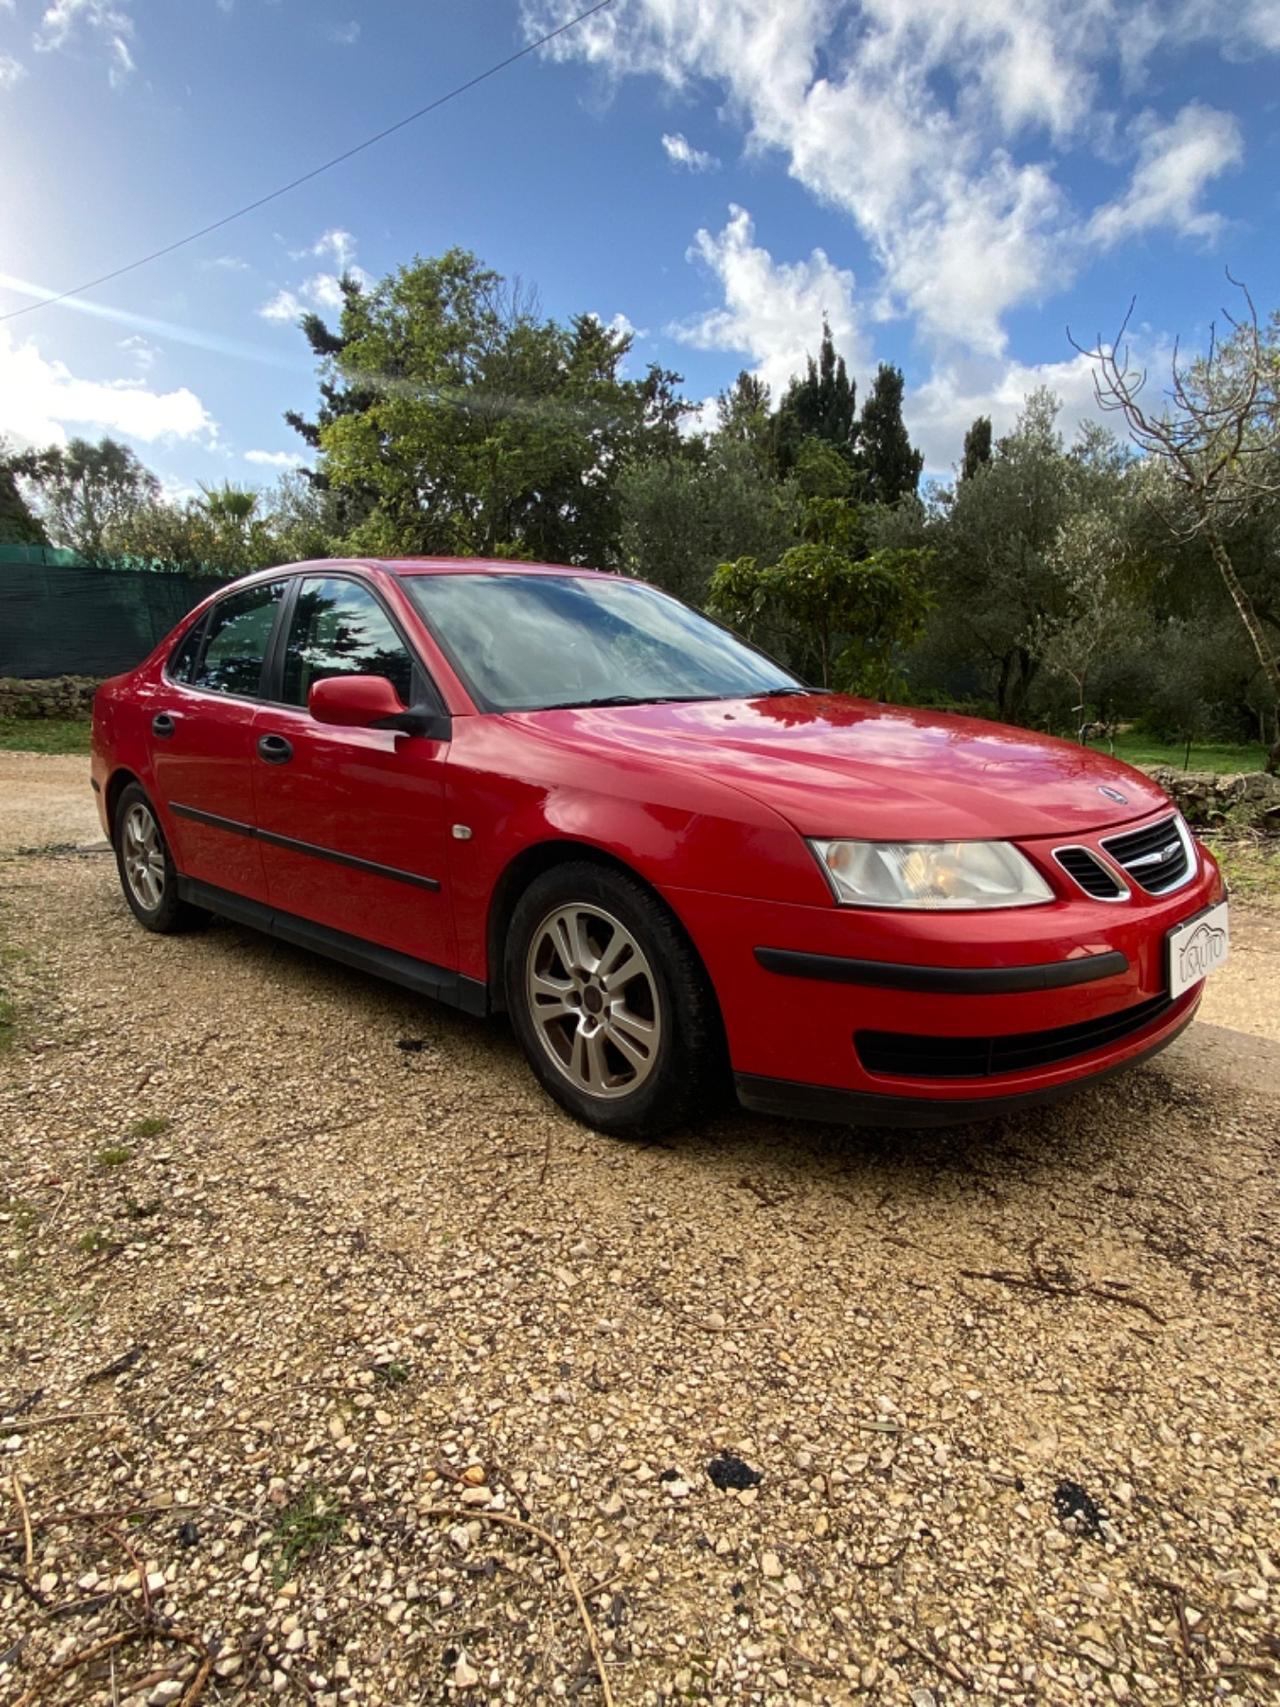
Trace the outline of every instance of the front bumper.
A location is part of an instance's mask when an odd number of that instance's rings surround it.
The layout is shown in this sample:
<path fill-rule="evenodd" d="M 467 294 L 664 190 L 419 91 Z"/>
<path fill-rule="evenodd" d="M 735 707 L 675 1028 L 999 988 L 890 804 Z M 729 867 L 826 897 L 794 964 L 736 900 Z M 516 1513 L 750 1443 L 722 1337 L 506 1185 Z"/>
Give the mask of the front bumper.
<path fill-rule="evenodd" d="M 1200 1003 L 1200 988 L 1183 1000 L 1169 1022 L 1125 1056 L 1052 1085 L 999 1095 L 953 1094 L 946 1098 L 860 1092 L 735 1073 L 737 1099 L 745 1108 L 777 1117 L 810 1119 L 832 1124 L 901 1126 L 917 1128 L 953 1125 L 985 1120 L 1058 1101 L 1160 1053 L 1190 1024 Z"/>
<path fill-rule="evenodd" d="M 1191 1021 L 1202 987 L 1171 1003 L 1156 1000 L 1167 993 L 1165 940 L 1167 931 L 1222 897 L 1222 882 L 1211 856 L 1198 846 L 1193 878 L 1165 897 L 1135 893 L 1122 904 L 1097 902 L 1054 881 L 1058 899 L 1041 907 L 956 914 L 796 905 L 673 888 L 665 892 L 703 957 L 719 1000 L 739 1096 L 747 1106 L 826 1119 L 929 1124 L 976 1118 L 1046 1100 L 1158 1052 Z M 1153 1009 L 1151 1021 L 1129 1030 L 1118 1024 L 1108 1042 L 1032 1066 L 953 1077 L 933 1063 L 928 1072 L 871 1071 L 859 1056 L 855 1033 L 905 1034 L 918 1040 L 938 1039 L 940 1058 L 955 1039 L 1010 1039 L 1117 1019 L 1146 1003 Z M 992 1062 L 1009 1059 L 1010 1050 L 992 1049 Z"/>

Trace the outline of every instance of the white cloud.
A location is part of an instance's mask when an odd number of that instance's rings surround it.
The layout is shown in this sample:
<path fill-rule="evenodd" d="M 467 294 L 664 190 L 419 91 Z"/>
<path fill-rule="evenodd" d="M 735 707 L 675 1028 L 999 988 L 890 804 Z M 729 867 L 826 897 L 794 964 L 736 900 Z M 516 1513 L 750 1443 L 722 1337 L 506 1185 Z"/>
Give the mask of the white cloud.
<path fill-rule="evenodd" d="M 0 327 L 0 432 L 26 444 L 64 443 L 70 434 L 87 428 L 120 433 L 148 443 L 167 438 L 213 442 L 216 425 L 198 397 L 186 387 L 162 393 L 149 390 L 140 379 L 103 381 L 78 379 L 63 362 L 47 360 L 33 341 L 16 345 L 7 329 Z"/>
<path fill-rule="evenodd" d="M 286 324 L 294 324 L 303 311 L 303 305 L 297 295 L 292 291 L 281 289 L 259 309 L 259 315 L 269 321 Z"/>
<path fill-rule="evenodd" d="M 326 33 L 330 41 L 337 45 L 344 46 L 353 46 L 358 42 L 361 32 L 361 24 L 354 19 L 343 23 L 330 26 Z"/>
<path fill-rule="evenodd" d="M 251 464 L 285 470 L 294 469 L 304 465 L 306 458 L 295 453 L 286 451 L 276 452 L 253 449 L 244 453 L 244 459 Z"/>
<path fill-rule="evenodd" d="M 913 442 L 924 454 L 926 471 L 942 475 L 960 460 L 966 430 L 979 415 L 989 416 L 997 439 L 1012 428 L 1029 392 L 1046 385 L 1063 401 L 1059 424 L 1068 439 L 1085 419 L 1102 419 L 1114 428 L 1115 421 L 1099 414 L 1094 396 L 1092 363 L 1080 354 L 1058 363 L 1029 364 L 983 358 L 960 358 L 938 365 L 925 383 L 910 390 L 904 400 L 904 419 Z"/>
<path fill-rule="evenodd" d="M 883 307 L 908 312 L 937 346 L 1002 353 L 1008 311 L 1066 286 L 1086 249 L 1088 215 L 1073 209 L 1057 178 L 1058 163 L 1068 150 L 1105 149 L 1124 115 L 1116 88 L 1137 86 L 1149 61 L 1170 44 L 1207 43 L 1208 50 L 1257 53 L 1280 47 L 1280 5 L 1274 0 L 1152 0 L 1136 6 L 1101 0 L 863 0 L 855 8 L 833 0 L 636 0 L 597 14 L 546 46 L 551 57 L 583 59 L 612 77 L 649 74 L 681 92 L 710 82 L 726 97 L 724 111 L 741 119 L 751 151 L 779 154 L 798 183 L 851 218 L 881 268 Z M 1205 216 L 1155 173 L 1131 214 L 1203 235 Z M 530 36 L 568 21 L 579 0 L 523 0 L 523 18 Z M 1198 181 L 1202 188 L 1230 144 L 1200 137 L 1208 162 Z M 1195 157 L 1183 163 L 1183 176 L 1195 178 Z"/>
<path fill-rule="evenodd" d="M 118 347 L 130 355 L 141 373 L 149 372 L 160 352 L 158 348 L 140 335 L 135 334 L 119 341 Z"/>
<path fill-rule="evenodd" d="M 279 323 L 294 323 L 305 309 L 337 312 L 344 306 L 340 278 L 349 275 L 368 288 L 375 281 L 355 260 L 356 241 L 351 233 L 339 227 L 324 232 L 312 245 L 289 253 L 294 260 L 330 256 L 335 269 L 318 271 L 292 288 L 279 289 L 258 311 L 262 318 Z"/>
<path fill-rule="evenodd" d="M 0 54 L 0 90 L 6 90 L 12 88 L 27 75 L 26 67 L 18 60 L 9 54 Z"/>
<path fill-rule="evenodd" d="M 718 168 L 720 162 L 715 155 L 695 147 L 680 133 L 664 133 L 661 138 L 662 146 L 668 158 L 673 164 L 695 172 L 705 172 Z"/>
<path fill-rule="evenodd" d="M 332 228 L 324 232 L 312 245 L 299 250 L 290 251 L 292 258 L 297 259 L 330 255 L 339 273 L 354 262 L 357 246 L 353 234 L 341 228 Z"/>
<path fill-rule="evenodd" d="M 731 205 L 727 222 L 721 232 L 698 231 L 688 257 L 705 265 L 716 278 L 723 294 L 723 305 L 669 328 L 672 335 L 692 347 L 741 353 L 778 395 L 793 374 L 802 371 L 807 353 L 816 352 L 824 316 L 829 321 L 835 344 L 854 370 L 863 368 L 869 357 L 854 305 L 855 275 L 835 265 L 819 247 L 806 260 L 776 263 L 769 251 L 756 243 L 752 217 L 743 208 Z"/>
<path fill-rule="evenodd" d="M 202 261 L 201 265 L 204 270 L 219 270 L 231 272 L 249 271 L 249 263 L 241 258 L 229 254 Z"/>
<path fill-rule="evenodd" d="M 1219 234 L 1222 217 L 1199 206 L 1202 195 L 1209 181 L 1244 158 L 1240 128 L 1232 115 L 1192 101 L 1166 125 L 1148 116 L 1138 125 L 1138 161 L 1125 195 L 1096 211 L 1089 225 L 1090 236 L 1104 248 L 1157 226 L 1169 225 L 1185 236 L 1209 240 Z"/>
<path fill-rule="evenodd" d="M 113 0 L 51 0 L 44 11 L 33 39 L 34 48 L 42 53 L 65 49 L 81 34 L 95 36 L 105 44 L 108 58 L 108 77 L 112 87 L 120 87 L 136 69 L 130 45 L 134 32 L 134 21 L 123 5 Z"/>

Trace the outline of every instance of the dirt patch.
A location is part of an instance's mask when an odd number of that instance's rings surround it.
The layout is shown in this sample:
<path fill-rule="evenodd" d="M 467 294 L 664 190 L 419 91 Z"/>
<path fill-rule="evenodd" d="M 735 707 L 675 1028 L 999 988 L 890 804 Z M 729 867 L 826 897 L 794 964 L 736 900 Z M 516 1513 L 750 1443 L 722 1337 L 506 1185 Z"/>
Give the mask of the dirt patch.
<path fill-rule="evenodd" d="M 737 1116 L 653 1146 L 617 1144 L 576 1127 L 539 1095 L 508 1035 L 226 925 L 174 940 L 146 936 L 123 908 L 109 856 L 0 857 L 0 916 L 18 1025 L 0 1070 L 0 1697 L 47 1703 L 573 1701 L 629 1704 L 1061 1702 L 1250 1703 L 1280 1699 L 1280 1439 L 1275 1406 L 1280 1083 L 1267 1071 L 1280 979 L 1267 931 L 1239 914 L 1236 962 L 1214 983 L 1209 1016 L 1160 1061 L 1049 1111 L 931 1135 L 794 1126 Z M 79 760 L 2 761 L 6 847 L 90 840 L 98 833 Z"/>

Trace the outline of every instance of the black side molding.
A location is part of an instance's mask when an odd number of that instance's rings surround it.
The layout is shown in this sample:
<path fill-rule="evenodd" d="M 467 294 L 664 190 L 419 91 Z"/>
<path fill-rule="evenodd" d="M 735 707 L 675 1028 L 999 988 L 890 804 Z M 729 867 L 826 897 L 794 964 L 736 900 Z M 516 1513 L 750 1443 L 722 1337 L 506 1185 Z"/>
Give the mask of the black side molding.
<path fill-rule="evenodd" d="M 858 959 L 757 946 L 755 956 L 760 966 L 774 973 L 813 980 L 935 994 L 981 995 L 1019 993 L 1069 987 L 1117 976 L 1128 970 L 1128 959 L 1122 952 L 1114 951 L 1045 964 L 994 968 L 959 968 L 927 966 Z"/>
<path fill-rule="evenodd" d="M 744 1074 L 734 1075 L 738 1101 L 747 1109 L 774 1117 L 810 1119 L 833 1125 L 920 1128 L 949 1126 L 985 1120 L 1055 1103 L 1154 1057 L 1174 1041 L 1194 1019 L 1199 1003 L 1199 996 L 1167 1033 L 1141 1051 L 1107 1067 L 1051 1087 L 1001 1096 L 924 1098 L 855 1092 L 843 1089 Z"/>
<path fill-rule="evenodd" d="M 176 816 L 226 831 L 375 875 L 437 892 L 441 886 L 439 880 L 385 865 L 263 829 L 240 821 L 223 817 L 181 803 L 169 802 L 168 807 Z"/>
<path fill-rule="evenodd" d="M 181 898 L 230 920 L 327 957 L 482 1018 L 491 1011 L 487 986 L 481 981 L 283 911 L 201 881 L 179 876 L 178 887 Z"/>

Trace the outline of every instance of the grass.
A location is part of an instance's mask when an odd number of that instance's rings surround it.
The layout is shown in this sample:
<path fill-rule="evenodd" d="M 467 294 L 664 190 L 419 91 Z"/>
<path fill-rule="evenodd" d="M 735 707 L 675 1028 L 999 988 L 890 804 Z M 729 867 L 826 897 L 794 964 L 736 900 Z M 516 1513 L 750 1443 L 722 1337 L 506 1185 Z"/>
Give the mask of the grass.
<path fill-rule="evenodd" d="M 323 1489 L 311 1488 L 282 1512 L 275 1529 L 275 1538 L 280 1547 L 280 1554 L 273 1571 L 273 1579 L 277 1589 L 291 1578 L 297 1564 L 304 1556 L 324 1548 L 337 1539 L 342 1530 L 343 1518 L 341 1510 L 333 1496 Z"/>
<path fill-rule="evenodd" d="M 1137 731 L 1127 731 L 1116 736 L 1114 756 L 1128 763 L 1139 766 L 1167 765 L 1177 769 L 1225 774 L 1262 770 L 1267 752 L 1261 744 L 1192 743 L 1189 764 L 1185 742 L 1168 743 Z M 1089 744 L 1104 752 L 1110 751 L 1105 741 L 1094 741 Z"/>
<path fill-rule="evenodd" d="M 142 1117 L 134 1122 L 130 1130 L 133 1137 L 141 1139 L 147 1139 L 159 1136 L 169 1130 L 171 1123 L 169 1117 L 160 1116 Z"/>
<path fill-rule="evenodd" d="M 0 718 L 0 750 L 31 752 L 46 754 L 88 754 L 90 750 L 91 724 L 88 720 L 42 718 L 28 719 Z"/>
<path fill-rule="evenodd" d="M 1233 900 L 1272 905 L 1280 904 L 1280 841 L 1273 837 L 1255 836 L 1236 836 L 1225 833 L 1211 835 L 1207 839 L 1227 881 Z"/>
<path fill-rule="evenodd" d="M 13 1004 L 0 992 L 0 1053 L 4 1052 L 11 1044 L 14 1038 L 15 1020 L 15 1012 Z"/>
<path fill-rule="evenodd" d="M 132 1151 L 129 1147 L 121 1145 L 104 1147 L 96 1153 L 95 1160 L 98 1165 L 105 1167 L 117 1167 L 126 1163 L 132 1158 Z"/>

